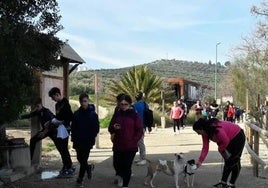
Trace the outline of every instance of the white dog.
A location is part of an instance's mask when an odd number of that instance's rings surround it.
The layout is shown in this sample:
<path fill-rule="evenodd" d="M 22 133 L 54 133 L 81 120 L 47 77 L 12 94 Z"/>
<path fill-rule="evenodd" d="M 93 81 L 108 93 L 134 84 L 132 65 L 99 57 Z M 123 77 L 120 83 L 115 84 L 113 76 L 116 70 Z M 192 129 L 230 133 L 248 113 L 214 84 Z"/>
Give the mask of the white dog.
<path fill-rule="evenodd" d="M 149 163 L 147 175 L 145 181 L 144 185 L 149 185 L 153 188 L 154 188 L 153 181 L 158 172 L 162 172 L 168 175 L 174 176 L 175 184 L 176 184 L 176 188 L 179 188 L 179 176 L 184 175 L 188 188 L 190 185 L 193 186 L 194 176 L 193 169 L 197 168 L 196 167 L 193 160 L 186 162 L 182 153 L 178 153 L 176 154 L 175 155 L 175 160 L 169 161 L 165 160 L 151 161 L 147 160 Z M 192 176 L 191 182 L 190 184 L 190 177 Z"/>

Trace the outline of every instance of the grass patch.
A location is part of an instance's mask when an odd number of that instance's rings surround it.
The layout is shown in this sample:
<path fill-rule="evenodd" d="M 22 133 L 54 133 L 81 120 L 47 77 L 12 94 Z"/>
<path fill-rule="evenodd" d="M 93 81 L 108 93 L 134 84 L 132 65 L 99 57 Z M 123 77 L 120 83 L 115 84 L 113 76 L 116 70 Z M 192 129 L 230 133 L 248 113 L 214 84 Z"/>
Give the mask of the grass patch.
<path fill-rule="evenodd" d="M 103 128 L 108 128 L 113 115 L 114 114 L 110 111 L 112 110 L 109 110 L 109 113 L 106 118 L 98 120 L 100 121 L 100 127 Z"/>
<path fill-rule="evenodd" d="M 54 150 L 56 150 L 56 145 L 55 147 L 54 143 L 51 142 L 47 143 L 48 144 L 44 147 L 42 147 L 42 151 L 45 152 L 50 152 Z"/>

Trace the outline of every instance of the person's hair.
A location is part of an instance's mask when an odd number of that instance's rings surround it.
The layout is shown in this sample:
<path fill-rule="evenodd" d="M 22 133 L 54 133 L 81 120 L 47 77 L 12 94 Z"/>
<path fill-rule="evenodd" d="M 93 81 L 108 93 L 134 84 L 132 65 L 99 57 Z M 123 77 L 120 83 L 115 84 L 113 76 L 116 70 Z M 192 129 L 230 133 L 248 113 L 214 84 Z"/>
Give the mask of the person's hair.
<path fill-rule="evenodd" d="M 89 99 L 89 97 L 86 93 L 82 93 L 81 95 L 80 93 L 79 100 L 80 102 L 85 98 Z"/>
<path fill-rule="evenodd" d="M 124 93 L 121 93 L 116 96 L 116 100 L 119 101 L 121 97 L 125 95 Z"/>
<path fill-rule="evenodd" d="M 132 100 L 130 96 L 128 95 L 122 95 L 119 100 L 119 102 L 120 102 L 124 100 L 128 102 L 130 104 L 132 104 Z"/>
<path fill-rule="evenodd" d="M 43 105 L 42 104 L 42 99 L 39 97 L 37 98 L 33 101 L 33 105 L 35 105 L 35 106 L 39 104 Z"/>
<path fill-rule="evenodd" d="M 140 91 L 135 95 L 135 99 L 138 101 L 142 99 L 143 95 L 144 94 Z"/>
<path fill-rule="evenodd" d="M 206 132 L 210 140 L 216 133 L 217 135 L 218 131 L 219 125 L 218 127 L 217 124 L 219 121 L 217 118 L 212 118 L 208 120 L 204 119 L 205 118 L 200 118 L 200 119 L 196 121 L 193 125 L 193 130 L 195 131 L 202 130 Z M 216 124 L 216 125 L 214 125 L 212 124 Z"/>
<path fill-rule="evenodd" d="M 53 89 L 52 87 L 48 93 L 49 97 L 51 97 L 57 94 L 61 95 L 61 92 L 59 88 L 57 87 L 53 87 Z"/>

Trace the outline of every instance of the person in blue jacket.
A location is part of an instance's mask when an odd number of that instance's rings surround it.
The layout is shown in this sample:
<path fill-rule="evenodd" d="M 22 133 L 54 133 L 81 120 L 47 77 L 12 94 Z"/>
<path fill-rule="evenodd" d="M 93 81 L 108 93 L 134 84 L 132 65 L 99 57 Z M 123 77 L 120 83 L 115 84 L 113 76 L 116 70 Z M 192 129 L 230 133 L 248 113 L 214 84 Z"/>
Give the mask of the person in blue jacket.
<path fill-rule="evenodd" d="M 73 144 L 73 148 L 76 150 L 77 156 L 77 160 L 78 160 L 80 164 L 80 168 L 79 173 L 77 180 L 77 185 L 81 187 L 83 186 L 83 180 L 85 173 L 86 171 L 88 176 L 88 179 L 91 179 L 92 175 L 92 171 L 94 167 L 93 164 L 89 165 L 88 162 L 90 151 L 95 144 L 95 139 L 97 135 L 99 132 L 99 121 L 98 116 L 95 111 L 95 108 L 93 104 L 89 104 L 89 96 L 86 94 L 81 94 L 79 97 L 80 104 L 81 106 L 80 107 L 74 114 L 73 120 L 71 128 L 71 136 Z"/>

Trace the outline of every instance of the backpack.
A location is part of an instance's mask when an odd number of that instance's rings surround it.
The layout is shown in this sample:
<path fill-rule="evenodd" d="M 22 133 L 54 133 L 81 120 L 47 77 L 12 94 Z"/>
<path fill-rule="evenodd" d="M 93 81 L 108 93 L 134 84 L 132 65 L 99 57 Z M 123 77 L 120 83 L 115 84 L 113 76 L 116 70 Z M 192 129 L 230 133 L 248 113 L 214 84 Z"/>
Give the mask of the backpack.
<path fill-rule="evenodd" d="M 147 107 L 145 101 L 144 104 L 144 108 L 143 119 L 143 123 L 144 123 L 146 127 L 150 128 L 152 127 L 154 122 L 153 111 L 148 108 Z"/>

